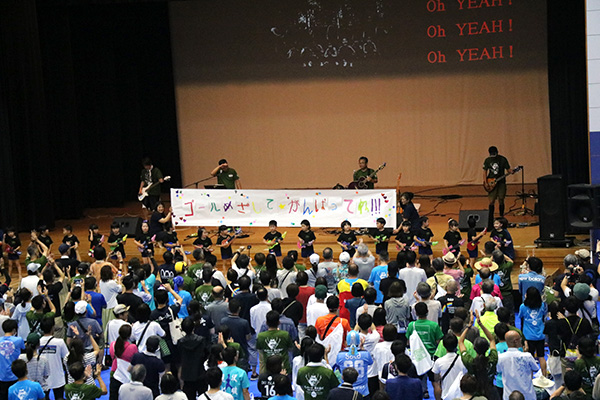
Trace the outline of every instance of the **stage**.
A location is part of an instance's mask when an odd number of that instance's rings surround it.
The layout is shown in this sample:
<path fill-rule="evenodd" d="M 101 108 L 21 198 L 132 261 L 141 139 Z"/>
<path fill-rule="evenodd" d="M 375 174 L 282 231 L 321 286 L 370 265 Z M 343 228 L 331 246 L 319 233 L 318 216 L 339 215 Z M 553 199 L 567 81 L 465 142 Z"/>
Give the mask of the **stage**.
<path fill-rule="evenodd" d="M 442 256 L 443 237 L 448 228 L 447 223 L 449 218 L 459 219 L 460 210 L 487 210 L 488 203 L 486 194 L 482 187 L 473 185 L 447 187 L 402 187 L 401 191 L 409 191 L 415 194 L 413 201 L 418 207 L 421 216 L 426 215 L 430 218 L 430 226 L 440 244 L 433 247 L 434 256 Z M 529 254 L 534 254 L 543 260 L 548 273 L 553 274 L 562 267 L 562 260 L 565 255 L 573 252 L 582 245 L 582 241 L 588 239 L 588 235 L 576 235 L 574 248 L 537 248 L 534 242 L 539 236 L 538 217 L 531 215 L 518 215 L 523 208 L 521 200 L 515 195 L 522 190 L 520 184 L 510 184 L 508 188 L 506 201 L 506 216 L 510 223 L 516 225 L 509 230 L 513 238 L 516 255 L 514 274 L 518 274 L 518 267 Z M 62 239 L 62 226 L 69 224 L 73 226 L 74 232 L 80 241 L 79 251 L 83 261 L 91 261 L 88 255 L 89 243 L 88 238 L 88 226 L 95 222 L 100 228 L 100 233 L 109 236 L 111 223 L 115 217 L 143 217 L 144 213 L 139 202 L 128 202 L 123 207 L 87 209 L 81 219 L 73 220 L 58 220 L 50 235 L 54 241 L 53 252 L 57 258 L 58 245 Z M 251 257 L 257 252 L 267 252 L 267 246 L 263 244 L 262 238 L 269 228 L 243 227 L 243 232 L 248 236 L 234 240 L 233 248 L 252 246 L 249 250 Z M 329 228 L 313 228 L 316 236 L 315 251 L 321 254 L 325 247 L 333 248 L 336 259 L 340 252 L 336 240 L 340 230 L 339 225 Z M 300 228 L 292 227 L 279 227 L 280 232 L 287 232 L 286 240 L 281 244 L 284 253 L 297 248 L 297 234 Z M 185 237 L 197 231 L 195 227 L 177 227 L 177 231 L 180 242 L 188 252 L 193 250 L 192 240 Z M 130 238 L 125 246 L 128 259 L 140 255 Z M 20 233 L 23 254 L 29 242 L 29 234 Z M 526 197 L 524 206 L 532 210 L 535 206 L 535 197 Z M 526 184 L 525 193 L 534 194 L 537 189 L 536 184 Z M 217 225 L 207 227 L 214 242 L 217 234 Z M 365 235 L 361 235 L 364 241 L 374 250 L 373 240 Z M 395 258 L 397 251 L 394 245 L 390 244 L 389 248 L 391 257 Z M 168 194 L 163 194 L 163 199 L 167 207 L 169 202 Z M 215 253 L 219 259 L 218 268 L 222 268 L 218 248 Z M 13 285 L 17 285 L 17 275 L 13 271 Z M 160 251 L 156 260 L 161 263 Z M 489 235 L 481 239 L 483 243 Z M 462 233 L 464 239 L 467 233 Z"/>

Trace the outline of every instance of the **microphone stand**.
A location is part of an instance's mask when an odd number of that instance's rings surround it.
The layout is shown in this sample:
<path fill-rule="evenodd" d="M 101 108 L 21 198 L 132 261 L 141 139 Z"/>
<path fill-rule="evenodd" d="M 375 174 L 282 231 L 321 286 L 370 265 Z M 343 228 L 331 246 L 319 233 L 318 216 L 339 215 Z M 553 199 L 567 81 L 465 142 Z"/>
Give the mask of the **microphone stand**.
<path fill-rule="evenodd" d="M 216 177 L 211 176 L 210 177 L 201 179 L 201 180 L 196 181 L 185 186 L 182 188 L 188 188 L 192 186 L 195 186 L 196 189 L 198 189 L 198 184 L 205 181 L 215 178 Z"/>
<path fill-rule="evenodd" d="M 525 192 L 524 179 L 524 168 L 525 167 L 521 166 L 521 192 L 517 193 L 517 197 L 521 199 L 521 206 L 516 207 L 509 209 L 508 213 L 514 213 L 515 216 L 530 215 L 534 215 L 534 211 L 526 207 L 526 198 L 530 196 Z M 530 197 L 535 197 L 533 195 Z"/>

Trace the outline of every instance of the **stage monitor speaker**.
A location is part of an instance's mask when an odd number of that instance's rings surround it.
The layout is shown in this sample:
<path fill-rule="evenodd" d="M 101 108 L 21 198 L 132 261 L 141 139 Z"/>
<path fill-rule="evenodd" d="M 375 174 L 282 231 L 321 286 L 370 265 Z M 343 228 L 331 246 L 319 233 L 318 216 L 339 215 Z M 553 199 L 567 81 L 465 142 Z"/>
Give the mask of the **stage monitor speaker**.
<path fill-rule="evenodd" d="M 566 186 L 562 175 L 547 175 L 537 178 L 539 198 L 538 196 L 539 208 L 539 224 L 540 240 L 561 240 L 565 238 L 566 226 L 566 211 L 567 205 Z"/>
<path fill-rule="evenodd" d="M 118 217 L 113 219 L 113 223 L 119 224 L 120 228 L 120 232 L 128 235 L 128 237 L 133 238 L 139 234 L 141 234 L 141 230 L 142 218 L 136 217 Z"/>
<path fill-rule="evenodd" d="M 577 229 L 581 229 L 588 230 L 600 227 L 600 185 L 580 184 L 568 185 L 568 222 L 570 227 Z"/>
<path fill-rule="evenodd" d="M 476 225 L 476 231 L 481 231 L 487 227 L 489 214 L 489 210 L 461 210 L 459 213 L 459 230 L 462 232 L 466 232 L 469 228 L 468 223 L 468 219 L 472 217 L 475 219 Z"/>

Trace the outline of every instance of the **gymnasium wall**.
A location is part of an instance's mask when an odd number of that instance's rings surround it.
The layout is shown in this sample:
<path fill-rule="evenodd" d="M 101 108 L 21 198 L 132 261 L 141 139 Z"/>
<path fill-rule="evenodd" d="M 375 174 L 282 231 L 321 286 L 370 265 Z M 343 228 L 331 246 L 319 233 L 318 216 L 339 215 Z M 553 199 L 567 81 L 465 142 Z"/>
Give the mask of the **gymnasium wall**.
<path fill-rule="evenodd" d="M 360 155 L 369 156 L 371 168 L 387 161 L 387 167 L 379 174 L 380 186 L 395 186 L 400 172 L 402 185 L 448 185 L 480 183 L 481 166 L 490 145 L 496 145 L 514 166 L 524 164 L 527 183 L 551 172 L 550 129 L 548 97 L 545 0 L 441 0 L 419 1 L 368 0 L 278 0 L 224 0 L 219 2 L 185 1 L 169 3 L 181 162 L 184 185 L 208 176 L 220 158 L 227 158 L 246 188 L 329 188 L 337 183 L 348 184 Z M 508 182 L 521 181 L 517 175 Z"/>

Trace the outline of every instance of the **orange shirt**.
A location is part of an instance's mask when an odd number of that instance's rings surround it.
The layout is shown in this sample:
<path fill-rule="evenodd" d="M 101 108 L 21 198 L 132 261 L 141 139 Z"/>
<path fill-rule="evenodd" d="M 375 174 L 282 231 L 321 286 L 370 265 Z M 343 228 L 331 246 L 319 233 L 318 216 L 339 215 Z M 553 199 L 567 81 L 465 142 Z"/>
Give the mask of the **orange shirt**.
<path fill-rule="evenodd" d="M 332 318 L 337 317 L 337 318 L 331 325 L 327 333 L 328 336 L 341 322 L 344 332 L 343 337 L 345 342 L 346 335 L 351 329 L 348 320 L 344 318 L 340 318 L 333 314 L 328 314 L 318 318 L 315 323 L 315 327 L 317 330 L 319 337 L 324 339 L 323 335 Z"/>

